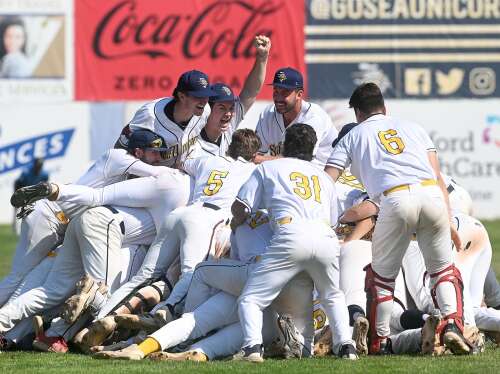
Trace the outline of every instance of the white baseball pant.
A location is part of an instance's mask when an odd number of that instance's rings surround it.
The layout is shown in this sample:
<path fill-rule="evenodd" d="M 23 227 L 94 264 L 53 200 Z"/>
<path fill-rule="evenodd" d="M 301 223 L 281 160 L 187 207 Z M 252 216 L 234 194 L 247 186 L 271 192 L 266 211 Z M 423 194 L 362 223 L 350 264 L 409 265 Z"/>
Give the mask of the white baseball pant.
<path fill-rule="evenodd" d="M 55 203 L 46 200 L 42 200 L 35 203 L 33 212 L 22 220 L 20 236 L 16 246 L 14 257 L 10 273 L 0 282 L 0 306 L 4 305 L 26 275 L 47 256 L 50 251 L 55 248 L 62 242 L 66 225 L 58 220 L 55 214 L 61 210 Z"/>
<path fill-rule="evenodd" d="M 352 343 L 349 328 L 349 319 L 344 295 L 339 287 L 339 244 L 334 232 L 330 227 L 319 221 L 295 220 L 288 224 L 278 226 L 274 234 L 270 244 L 256 268 L 250 276 L 239 300 L 239 311 L 240 321 L 244 334 L 244 347 L 262 344 L 262 312 L 278 295 L 284 286 L 297 274 L 303 271 L 307 272 L 312 279 L 320 295 L 321 302 L 329 319 L 333 338 L 334 352 L 338 352 L 341 344 Z"/>
<path fill-rule="evenodd" d="M 494 308 L 500 308 L 500 285 L 497 279 L 495 272 L 491 266 L 490 267 L 485 281 L 484 288 L 484 300 L 487 305 Z"/>
<path fill-rule="evenodd" d="M 51 272 L 43 285 L 35 288 L 23 294 L 0 309 L 0 332 L 6 332 L 21 320 L 42 312 L 63 302 L 74 290 L 76 282 L 86 273 L 96 280 L 100 280 L 111 286 L 117 282 L 119 283 L 121 266 L 119 259 L 123 235 L 121 225 L 121 218 L 119 214 L 115 214 L 105 207 L 98 207 L 89 210 L 74 218 L 68 226 L 63 246 L 57 256 Z"/>
<path fill-rule="evenodd" d="M 66 341 L 70 341 L 86 324 L 87 322 L 91 321 L 97 312 L 103 306 L 106 301 L 106 295 L 101 298 L 95 298 L 92 303 L 92 311 L 87 311 L 72 324 L 68 324 L 62 318 L 57 318 L 51 322 L 51 326 L 45 332 L 46 336 L 51 337 L 62 336 Z M 115 260 L 120 262 L 121 269 L 120 272 L 120 284 L 126 283 L 137 271 L 139 269 L 146 254 L 145 246 L 132 245 L 127 247 L 123 247 L 120 252 L 120 258 Z"/>
<path fill-rule="evenodd" d="M 418 184 L 408 186 L 408 189 L 393 192 L 381 197 L 380 209 L 372 240 L 372 269 L 387 285 L 393 289 L 402 261 L 413 234 L 416 233 L 427 270 L 432 274 L 437 274 L 452 264 L 452 257 L 450 230 L 448 215 L 442 192 L 437 186 L 425 186 Z M 392 294 L 388 289 L 376 286 L 377 298 L 387 300 L 376 305 L 376 332 L 379 337 L 390 336 L 390 318 L 393 306 Z M 436 288 L 436 299 L 443 317 L 457 312 L 457 296 L 453 283 L 447 282 L 436 283 L 440 277 L 432 277 L 432 286 L 438 284 Z"/>

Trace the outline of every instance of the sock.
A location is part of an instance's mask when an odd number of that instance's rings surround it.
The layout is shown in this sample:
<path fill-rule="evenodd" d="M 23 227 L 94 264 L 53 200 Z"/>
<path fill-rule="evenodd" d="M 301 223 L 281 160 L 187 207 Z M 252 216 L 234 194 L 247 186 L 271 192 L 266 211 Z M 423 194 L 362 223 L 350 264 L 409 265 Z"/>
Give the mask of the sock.
<path fill-rule="evenodd" d="M 154 352 L 160 351 L 162 350 L 160 345 L 157 340 L 153 339 L 155 338 L 147 337 L 143 342 L 138 345 L 138 347 L 144 354 L 146 356 Z"/>

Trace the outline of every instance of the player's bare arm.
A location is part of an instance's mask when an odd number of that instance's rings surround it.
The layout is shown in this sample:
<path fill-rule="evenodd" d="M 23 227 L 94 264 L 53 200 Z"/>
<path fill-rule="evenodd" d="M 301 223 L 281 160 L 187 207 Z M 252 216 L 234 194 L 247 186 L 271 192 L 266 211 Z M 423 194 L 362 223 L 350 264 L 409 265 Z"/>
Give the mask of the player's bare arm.
<path fill-rule="evenodd" d="M 348 233 L 344 239 L 344 243 L 349 242 L 347 241 L 359 240 L 366 236 L 374 227 L 375 225 L 375 219 L 372 217 L 368 217 L 366 218 L 361 220 L 356 223 L 354 228 L 349 234 Z"/>
<path fill-rule="evenodd" d="M 271 46 L 271 41 L 267 36 L 259 35 L 254 38 L 254 46 L 256 50 L 256 58 L 253 67 L 245 81 L 240 96 L 240 101 L 243 106 L 245 112 L 247 112 L 253 104 L 263 85 L 266 73 L 267 63 Z"/>
<path fill-rule="evenodd" d="M 437 152 L 433 151 L 429 151 L 428 156 L 430 163 L 437 177 L 437 181 L 440 188 L 443 194 L 444 198 L 448 211 L 449 218 L 451 223 L 451 217 L 452 217 L 447 188 L 441 174 L 439 162 Z M 451 224 L 450 226 L 451 234 L 451 238 L 458 252 L 462 249 L 462 244 L 458 233 L 455 227 Z"/>
<path fill-rule="evenodd" d="M 236 199 L 232 205 L 231 210 L 233 217 L 231 221 L 231 228 L 234 232 L 238 226 L 242 225 L 249 216 L 248 208 L 244 204 L 237 200 Z"/>
<path fill-rule="evenodd" d="M 325 168 L 325 172 L 332 178 L 333 182 L 336 182 L 342 173 L 342 170 L 339 169 L 335 167 L 328 165 L 326 165 Z"/>
<path fill-rule="evenodd" d="M 263 154 L 257 154 L 253 162 L 257 164 L 259 164 L 265 161 L 267 161 L 277 159 L 283 157 L 280 155 L 275 155 L 275 156 Z"/>
<path fill-rule="evenodd" d="M 377 215 L 379 210 L 378 206 L 370 200 L 365 200 L 359 204 L 352 207 L 346 210 L 340 219 L 340 223 L 354 223 L 365 219 Z"/>

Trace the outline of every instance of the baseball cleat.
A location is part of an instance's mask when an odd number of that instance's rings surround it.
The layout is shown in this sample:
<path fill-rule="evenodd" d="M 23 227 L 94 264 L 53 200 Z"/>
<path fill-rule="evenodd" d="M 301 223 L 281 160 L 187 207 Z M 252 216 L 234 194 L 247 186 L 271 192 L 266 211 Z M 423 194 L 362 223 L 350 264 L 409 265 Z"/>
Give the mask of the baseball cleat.
<path fill-rule="evenodd" d="M 500 332 L 496 331 L 485 331 L 485 334 L 486 338 L 487 338 L 496 344 L 498 348 L 500 345 Z"/>
<path fill-rule="evenodd" d="M 13 343 L 2 334 L 0 332 L 0 353 L 3 351 L 9 350 L 12 347 Z"/>
<path fill-rule="evenodd" d="M 349 343 L 341 346 L 338 355 L 339 358 L 347 360 L 358 360 L 358 356 L 356 352 L 356 349 L 353 344 Z"/>
<path fill-rule="evenodd" d="M 163 321 L 156 317 L 149 314 L 138 315 L 130 314 L 124 314 L 115 316 L 115 322 L 119 328 L 124 328 L 128 330 L 143 330 L 149 333 L 153 332 L 164 326 Z"/>
<path fill-rule="evenodd" d="M 439 335 L 437 332 L 437 328 L 442 320 L 440 314 L 431 314 L 426 320 L 421 330 L 422 338 L 421 346 L 421 350 L 422 354 L 426 354 L 437 355 L 436 348 L 440 346 L 440 342 Z"/>
<path fill-rule="evenodd" d="M 101 293 L 103 295 L 107 293 L 107 286 L 101 283 L 97 283 L 90 276 L 86 275 L 76 283 L 76 293 L 65 301 L 61 313 L 61 317 L 69 324 L 74 323 L 81 314 L 85 312 L 94 299 L 97 292 Z"/>
<path fill-rule="evenodd" d="M 332 347 L 332 335 L 331 330 L 329 326 L 324 326 L 320 332 L 319 332 L 315 338 L 314 351 L 314 356 L 322 357 L 330 354 Z"/>
<path fill-rule="evenodd" d="M 93 357 L 99 359 L 109 359 L 130 360 L 142 360 L 146 355 L 139 349 L 137 344 L 132 344 L 126 348 L 116 351 L 101 351 L 94 354 Z"/>
<path fill-rule="evenodd" d="M 354 323 L 353 329 L 353 333 L 352 337 L 355 343 L 357 353 L 361 355 L 368 355 L 368 348 L 367 339 L 369 328 L 369 322 L 367 318 L 363 316 L 359 316 Z"/>
<path fill-rule="evenodd" d="M 452 351 L 453 354 L 458 355 L 462 355 L 471 353 L 472 351 L 470 344 L 466 339 L 458 328 L 455 323 L 447 323 L 443 330 L 442 334 L 444 343 L 447 348 Z"/>
<path fill-rule="evenodd" d="M 196 351 L 187 351 L 179 353 L 157 352 L 150 354 L 148 358 L 155 361 L 186 361 L 201 362 L 205 362 L 209 361 L 208 357 L 204 353 Z"/>
<path fill-rule="evenodd" d="M 295 325 L 291 316 L 287 314 L 278 317 L 277 321 L 278 327 L 283 343 L 284 350 L 283 357 L 287 359 L 290 358 L 302 358 L 302 345 L 300 341 L 300 333 L 295 326 Z"/>
<path fill-rule="evenodd" d="M 157 320 L 165 325 L 174 320 L 175 319 L 168 305 L 164 305 L 164 306 L 160 308 L 155 311 L 154 316 Z"/>
<path fill-rule="evenodd" d="M 232 360 L 235 361 L 244 361 L 256 363 L 260 363 L 264 362 L 262 345 L 258 344 L 251 346 L 242 348 L 241 351 L 234 355 L 233 354 Z"/>
<path fill-rule="evenodd" d="M 93 323 L 89 328 L 89 330 L 82 340 L 82 343 L 90 347 L 98 346 L 102 344 L 115 330 L 117 326 L 115 320 L 115 316 L 107 316 Z"/>
<path fill-rule="evenodd" d="M 41 316 L 37 315 L 33 317 L 33 322 L 35 333 L 35 338 L 32 344 L 34 350 L 45 352 L 64 353 L 68 353 L 68 346 L 66 341 L 61 337 L 46 337 L 43 327 L 43 320 Z"/>
<path fill-rule="evenodd" d="M 37 201 L 48 197 L 55 192 L 56 188 L 52 184 L 48 182 L 41 182 L 37 184 L 20 188 L 15 191 L 11 197 L 10 201 L 12 206 L 17 208 L 33 203 Z"/>

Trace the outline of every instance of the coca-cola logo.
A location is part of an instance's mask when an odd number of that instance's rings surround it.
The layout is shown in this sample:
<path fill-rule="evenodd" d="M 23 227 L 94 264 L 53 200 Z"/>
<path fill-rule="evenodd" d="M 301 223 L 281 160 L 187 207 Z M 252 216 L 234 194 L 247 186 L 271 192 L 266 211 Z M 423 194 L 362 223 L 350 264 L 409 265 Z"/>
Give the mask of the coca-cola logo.
<path fill-rule="evenodd" d="M 98 23 L 93 38 L 93 52 L 101 59 L 119 59 L 139 55 L 145 55 L 151 58 L 172 58 L 172 56 L 181 54 L 189 60 L 205 56 L 215 60 L 224 57 L 251 59 L 256 52 L 252 46 L 254 36 L 260 34 L 272 37 L 272 18 L 278 10 L 282 9 L 282 3 L 271 0 L 264 0 L 260 2 L 240 0 L 223 0 L 212 2 L 197 14 L 179 14 L 151 12 L 147 14 L 138 11 L 138 0 L 125 0 L 118 3 L 107 12 Z M 237 14 L 239 18 L 243 15 L 244 21 L 235 25 L 233 17 Z"/>

